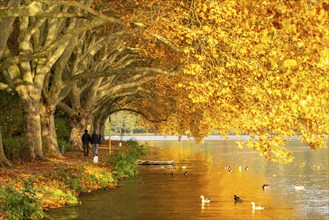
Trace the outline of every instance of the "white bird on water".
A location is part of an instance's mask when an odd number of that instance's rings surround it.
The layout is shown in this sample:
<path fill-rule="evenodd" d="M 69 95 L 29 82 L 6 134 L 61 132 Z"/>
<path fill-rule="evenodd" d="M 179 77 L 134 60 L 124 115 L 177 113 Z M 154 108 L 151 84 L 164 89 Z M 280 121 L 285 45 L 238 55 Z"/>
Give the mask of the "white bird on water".
<path fill-rule="evenodd" d="M 262 206 L 257 206 L 256 207 L 255 202 L 251 202 L 252 208 L 254 210 L 264 210 L 264 207 Z"/>
<path fill-rule="evenodd" d="M 204 195 L 202 195 L 200 196 L 202 204 L 209 203 L 210 203 L 210 199 L 204 197 Z"/>
<path fill-rule="evenodd" d="M 304 190 L 304 186 L 302 186 L 298 184 L 295 185 L 295 190 Z"/>

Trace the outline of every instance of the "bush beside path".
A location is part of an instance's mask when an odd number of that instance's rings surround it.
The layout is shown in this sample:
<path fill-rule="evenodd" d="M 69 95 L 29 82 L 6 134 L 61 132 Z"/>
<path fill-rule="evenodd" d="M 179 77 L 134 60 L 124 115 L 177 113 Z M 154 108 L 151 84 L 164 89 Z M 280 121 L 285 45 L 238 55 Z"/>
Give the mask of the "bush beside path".
<path fill-rule="evenodd" d="M 60 158 L 53 158 L 43 161 L 17 162 L 11 167 L 0 167 L 0 219 L 42 219 L 47 218 L 46 210 L 62 207 L 68 205 L 80 205 L 78 198 L 80 194 L 100 190 L 106 190 L 116 187 L 118 179 L 129 177 L 137 174 L 137 160 L 146 153 L 144 146 L 140 146 L 135 142 L 128 142 L 119 148 L 113 145 L 115 152 L 110 157 L 108 145 L 100 146 L 98 150 L 99 162 L 94 164 L 91 150 L 88 157 L 84 157 L 82 151 L 68 151 Z"/>

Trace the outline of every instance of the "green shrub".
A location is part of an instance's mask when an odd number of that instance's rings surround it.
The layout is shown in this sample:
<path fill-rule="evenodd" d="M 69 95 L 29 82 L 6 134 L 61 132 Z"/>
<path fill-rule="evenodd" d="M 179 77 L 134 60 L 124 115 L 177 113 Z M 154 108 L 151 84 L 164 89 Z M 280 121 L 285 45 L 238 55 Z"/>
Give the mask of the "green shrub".
<path fill-rule="evenodd" d="M 30 156 L 30 152 L 28 144 L 28 142 L 25 137 L 11 137 L 3 139 L 3 143 L 5 154 L 9 160 L 22 159 L 28 159 Z"/>
<path fill-rule="evenodd" d="M 109 157 L 108 162 L 114 166 L 113 171 L 112 171 L 115 178 L 119 178 L 117 179 L 136 176 L 138 173 L 137 164 L 137 160 L 146 155 L 147 151 L 146 147 L 142 145 L 138 145 L 138 143 L 134 141 L 128 141 L 121 151 L 113 154 Z"/>
<path fill-rule="evenodd" d="M 112 173 L 107 172 L 103 172 L 102 171 L 101 176 L 98 180 L 98 181 L 102 188 L 107 188 L 108 186 L 108 184 L 114 183 L 114 180 L 112 175 L 110 174 Z"/>
<path fill-rule="evenodd" d="M 68 142 L 69 138 L 70 138 L 71 128 L 69 123 L 69 119 L 62 113 L 58 112 L 56 112 L 55 117 L 55 125 L 56 129 L 57 139 L 62 140 Z"/>
<path fill-rule="evenodd" d="M 73 149 L 72 145 L 66 141 L 65 141 L 61 139 L 59 139 L 58 142 L 59 149 L 60 151 L 63 147 L 65 151 L 69 151 Z"/>
<path fill-rule="evenodd" d="M 0 91 L 0 120 L 1 124 L 2 136 L 3 138 L 7 138 L 13 136 L 22 136 L 24 133 L 26 126 L 24 122 L 22 108 L 20 101 L 17 94 L 15 93 L 9 93 L 5 91 L 1 90 Z"/>
<path fill-rule="evenodd" d="M 82 183 L 83 171 L 83 166 L 81 165 L 82 166 L 68 167 L 67 167 L 63 169 L 58 169 L 58 171 L 57 171 L 59 176 L 64 182 L 67 185 L 76 192 L 81 193 L 83 192 L 83 188 L 81 184 Z"/>
<path fill-rule="evenodd" d="M 98 180 L 96 176 L 92 174 L 92 175 L 87 176 L 86 179 L 88 181 L 94 182 L 98 182 Z"/>
<path fill-rule="evenodd" d="M 77 198 L 73 195 L 71 191 L 66 191 L 61 188 L 61 186 L 54 185 L 54 189 L 49 189 L 44 192 L 46 192 L 44 196 L 44 198 L 48 198 L 48 200 L 58 201 L 62 201 L 66 204 L 72 205 L 79 204 L 79 202 Z"/>
<path fill-rule="evenodd" d="M 42 206 L 38 199 L 36 195 L 37 192 L 35 188 L 33 188 L 33 180 L 24 181 L 24 185 L 21 191 L 17 191 L 10 186 L 8 186 L 4 189 L 2 189 L 0 200 L 1 207 L 0 210 L 6 213 L 6 217 L 10 220 L 23 219 L 41 219 L 46 217 L 46 215 L 43 211 Z"/>
<path fill-rule="evenodd" d="M 109 184 L 113 184 L 115 182 L 111 173 L 107 172 L 100 172 L 96 175 L 92 174 L 85 177 L 86 182 L 92 182 L 94 186 L 97 185 L 101 187 L 103 189 L 108 188 Z M 90 190 L 87 185 L 87 189 L 85 190 Z"/>

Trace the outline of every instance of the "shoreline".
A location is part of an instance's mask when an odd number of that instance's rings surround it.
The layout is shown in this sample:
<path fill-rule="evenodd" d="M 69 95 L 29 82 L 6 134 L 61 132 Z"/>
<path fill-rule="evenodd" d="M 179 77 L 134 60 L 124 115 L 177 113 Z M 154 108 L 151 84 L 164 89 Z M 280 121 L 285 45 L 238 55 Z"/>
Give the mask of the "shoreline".
<path fill-rule="evenodd" d="M 108 148 L 99 146 L 99 163 L 94 163 L 90 151 L 88 157 L 84 157 L 82 151 L 69 151 L 65 152 L 62 158 L 50 158 L 46 161 L 22 161 L 14 162 L 12 167 L 0 166 L 0 191 L 2 202 L 0 199 L 0 206 L 4 207 L 10 204 L 12 206 L 18 206 L 27 202 L 29 206 L 23 208 L 34 210 L 36 214 L 32 219 L 38 219 L 47 218 L 47 211 L 71 205 L 79 205 L 79 197 L 81 194 L 93 192 L 101 190 L 106 190 L 117 187 L 118 179 L 115 179 L 112 173 L 112 166 L 106 165 L 105 161 L 108 157 Z M 17 217 L 19 210 L 14 210 L 11 212 L 5 209 L 0 209 L 0 219 L 18 219 L 22 216 Z"/>
<path fill-rule="evenodd" d="M 179 136 L 175 135 L 152 135 L 144 134 L 142 135 L 122 135 L 124 136 L 115 135 L 111 136 L 111 141 L 125 141 L 129 140 L 142 141 L 153 141 L 157 140 L 162 141 L 168 140 L 169 141 L 194 141 L 194 137 L 189 137 L 186 135 L 182 135 L 180 139 Z M 235 140 L 239 141 L 248 140 L 257 140 L 257 135 L 254 139 L 247 135 L 239 135 L 241 136 L 233 135 L 227 135 L 227 137 L 226 137 L 219 135 L 211 135 L 206 137 L 205 137 L 204 141 L 211 140 L 220 140 L 218 141 L 225 140 Z M 290 137 L 290 141 L 294 140 L 298 140 L 298 139 L 297 135 L 293 135 L 295 136 Z M 104 139 L 105 140 L 109 141 L 109 136 L 105 134 Z"/>

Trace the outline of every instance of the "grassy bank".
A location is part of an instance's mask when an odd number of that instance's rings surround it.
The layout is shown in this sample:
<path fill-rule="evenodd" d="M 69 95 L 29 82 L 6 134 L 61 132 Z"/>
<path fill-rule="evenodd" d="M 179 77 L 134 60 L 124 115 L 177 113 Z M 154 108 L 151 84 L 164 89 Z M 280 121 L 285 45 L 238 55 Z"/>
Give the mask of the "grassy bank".
<path fill-rule="evenodd" d="M 24 175 L 17 179 L 15 178 L 1 184 L 0 191 L 0 219 L 38 219 L 47 218 L 46 211 L 52 209 L 62 207 L 68 205 L 79 205 L 79 195 L 99 190 L 106 190 L 115 187 L 120 179 L 137 175 L 137 160 L 143 156 L 146 152 L 145 147 L 134 142 L 128 141 L 121 148 L 111 155 L 104 155 L 101 162 L 96 164 L 91 162 L 78 162 L 80 158 L 76 161 L 70 157 L 70 163 L 50 170 L 42 174 L 28 175 L 24 179 Z"/>

